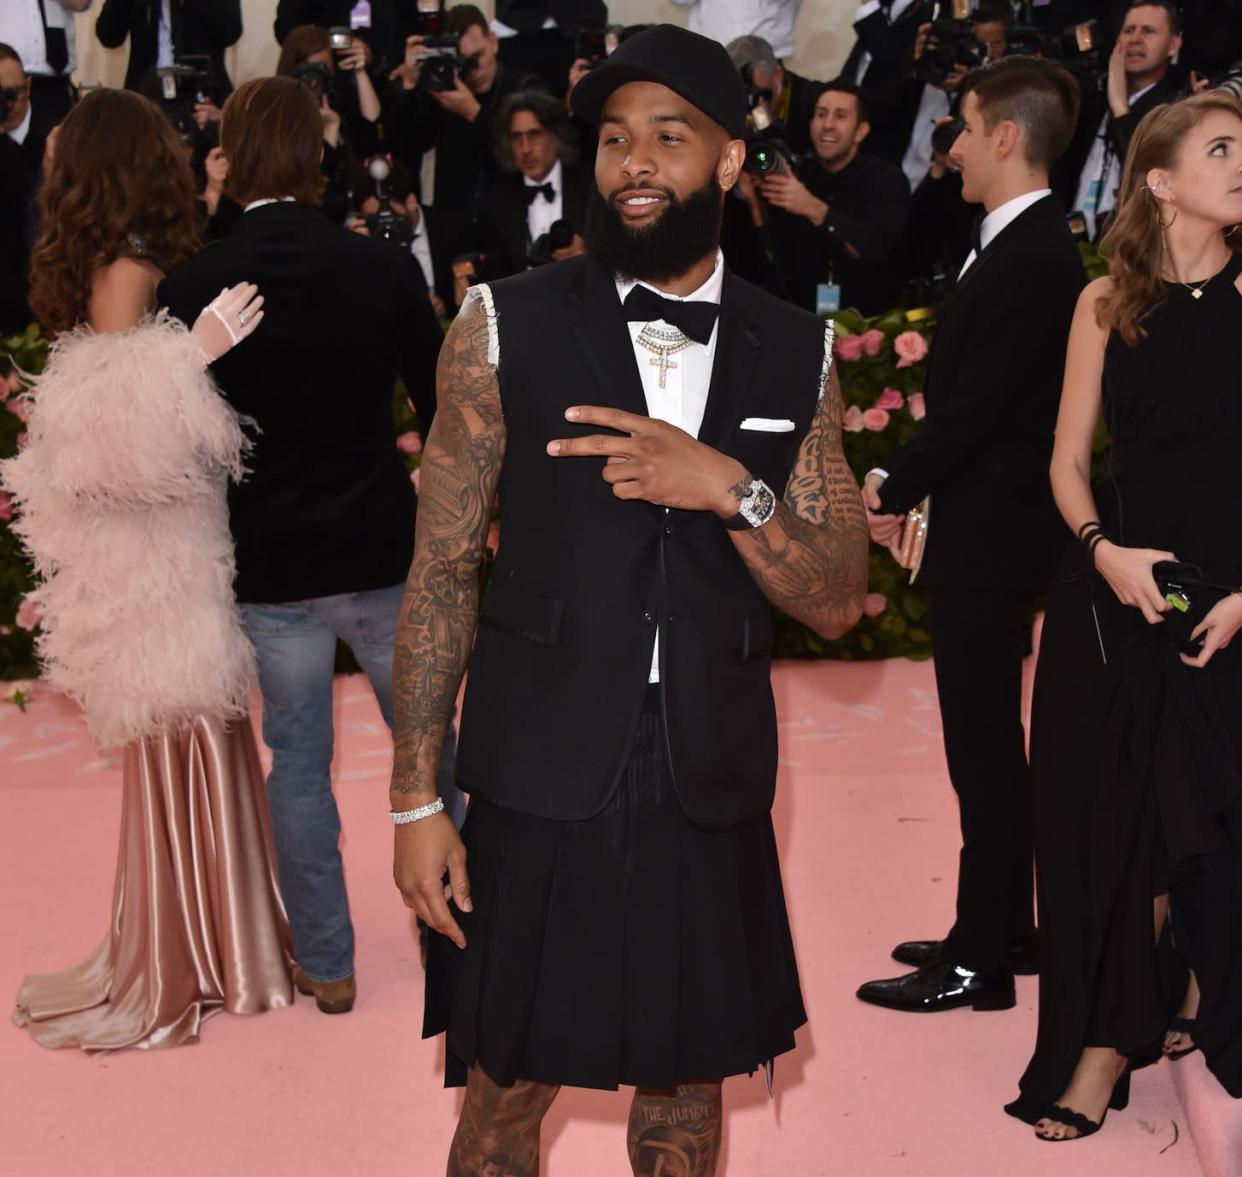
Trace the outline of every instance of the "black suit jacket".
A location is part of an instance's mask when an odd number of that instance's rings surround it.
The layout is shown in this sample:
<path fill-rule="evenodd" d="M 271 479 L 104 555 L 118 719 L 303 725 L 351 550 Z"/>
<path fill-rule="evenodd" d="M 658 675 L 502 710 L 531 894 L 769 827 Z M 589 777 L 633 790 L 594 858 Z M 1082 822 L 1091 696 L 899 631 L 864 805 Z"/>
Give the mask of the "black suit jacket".
<path fill-rule="evenodd" d="M 1030 207 L 998 234 L 965 274 L 939 316 L 925 384 L 927 416 L 923 432 L 889 459 L 881 499 L 885 512 L 903 512 L 931 494 L 931 518 L 921 577 L 928 585 L 1037 587 L 1048 583 L 1067 534 L 1053 504 L 1048 471 L 1070 327 L 1077 299 L 1086 278 L 1060 202 L 1049 196 Z"/>
<path fill-rule="evenodd" d="M 174 52 L 178 55 L 209 56 L 221 85 L 228 88 L 230 84 L 224 61 L 224 51 L 239 40 L 242 32 L 241 0 L 171 0 L 170 11 Z M 118 48 L 130 37 L 130 53 L 125 83 L 127 89 L 137 89 L 144 75 L 156 67 L 158 55 L 158 29 L 161 7 L 160 0 L 104 0 L 96 22 L 96 36 L 106 48 Z"/>
<path fill-rule="evenodd" d="M 413 488 L 394 441 L 393 390 L 399 369 L 415 374 L 411 393 L 425 428 L 440 334 L 415 260 L 390 244 L 359 236 L 329 222 L 317 208 L 280 202 L 246 212 L 231 234 L 160 284 L 159 302 L 188 324 L 225 287 L 244 280 L 255 282 L 265 297 L 265 318 L 255 333 L 213 365 L 213 376 L 232 406 L 258 423 L 247 479 L 230 490 L 230 512 L 237 559 L 236 593 L 241 601 L 280 602 L 388 587 L 403 580 L 411 560 L 415 506 Z"/>
<path fill-rule="evenodd" d="M 480 247 L 486 255 L 485 274 L 490 280 L 505 277 L 526 270 L 529 241 L 527 222 L 528 207 L 522 173 L 516 172 L 504 176 L 490 186 L 483 198 L 480 222 Z M 593 175 L 579 167 L 562 165 L 562 217 L 582 234 L 588 196 L 594 181 Z"/>

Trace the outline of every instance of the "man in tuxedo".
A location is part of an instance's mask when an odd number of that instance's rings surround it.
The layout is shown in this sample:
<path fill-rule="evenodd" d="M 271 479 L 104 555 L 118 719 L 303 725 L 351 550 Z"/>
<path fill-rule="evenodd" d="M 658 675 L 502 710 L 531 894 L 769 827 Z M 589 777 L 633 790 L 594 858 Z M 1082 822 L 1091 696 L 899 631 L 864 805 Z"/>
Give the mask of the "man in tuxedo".
<path fill-rule="evenodd" d="M 982 204 L 986 214 L 953 294 L 939 318 L 925 386 L 928 415 L 922 433 L 867 476 L 864 487 L 872 536 L 881 545 L 899 542 L 904 513 L 930 495 L 930 524 L 920 574 L 930 593 L 933 652 L 949 774 L 959 798 L 963 843 L 959 867 L 956 922 L 945 940 L 903 942 L 892 955 L 917 971 L 861 986 L 860 999 L 899 1010 L 1006 1009 L 1014 1005 L 1014 971 L 1034 971 L 1033 871 L 1031 794 L 1021 715 L 1021 678 L 1034 592 L 1049 583 L 1062 545 L 1062 529 L 1047 478 L 1069 329 L 1084 275 L 1063 208 L 1049 190 L 1049 170 L 1072 136 L 1078 111 L 1078 86 L 1065 68 L 1040 59 L 1009 57 L 971 72 L 964 84 L 963 131 L 950 153 L 962 176 L 964 199 Z"/>
<path fill-rule="evenodd" d="M 395 878 L 404 898 L 438 933 L 429 946 L 424 1033 L 446 1031 L 446 1081 L 467 1087 L 447 1172 L 465 1177 L 504 1157 L 508 1172 L 538 1172 L 540 1124 L 562 1085 L 635 1088 L 627 1144 L 633 1172 L 712 1177 L 720 1149 L 722 1079 L 754 1070 L 790 1048 L 804 1018 L 769 817 L 776 772 L 776 717 L 770 691 L 771 601 L 824 634 L 838 635 L 857 620 L 865 587 L 866 535 L 861 501 L 841 448 L 841 403 L 824 324 L 733 277 L 719 255 L 720 206 L 745 157 L 746 92 L 722 45 L 663 24 L 633 36 L 574 88 L 575 111 L 602 126 L 587 254 L 477 288 L 450 330 L 440 371 L 440 412 L 424 453 L 422 504 L 395 665 L 398 726 L 392 785 Z M 469 661 L 458 776 L 472 797 L 464 844 L 434 800 L 439 742 Z M 498 486 L 504 503 L 500 547 L 481 601 L 478 574 Z"/>
<path fill-rule="evenodd" d="M 571 141 L 568 115 L 562 103 L 539 89 L 511 93 L 501 104 L 496 121 L 496 151 L 505 174 L 488 188 L 483 200 L 479 240 L 485 256 L 484 273 L 489 278 L 500 278 L 521 272 L 533 264 L 543 264 L 586 252 L 582 237 L 588 195 L 593 181 L 589 173 L 577 166 L 575 145 Z M 554 228 L 566 235 L 572 230 L 572 238 L 553 247 L 549 234 Z"/>
<path fill-rule="evenodd" d="M 391 722 L 392 642 L 413 539 L 416 497 L 394 437 L 393 390 L 398 371 L 404 374 L 421 421 L 432 418 L 434 354 L 409 354 L 439 332 L 414 260 L 391 244 L 366 239 L 331 223 L 318 207 L 322 129 L 318 104 L 298 81 L 280 77 L 254 80 L 237 89 L 224 108 L 220 143 L 229 163 L 227 190 L 245 210 L 233 233 L 161 283 L 158 299 L 181 319 L 191 322 L 206 299 L 247 273 L 265 295 L 263 328 L 213 366 L 213 375 L 230 404 L 257 423 L 246 480 L 230 490 L 230 521 L 236 552 L 235 592 L 257 660 L 263 700 L 263 732 L 273 756 L 268 788 L 283 893 L 293 930 L 298 986 L 328 1014 L 348 1011 L 355 1000 L 354 942 L 339 848 L 340 825 L 329 773 L 333 750 L 332 685 L 337 639 L 348 644 L 371 683 L 386 721 Z"/>
<path fill-rule="evenodd" d="M 188 56 L 208 56 L 219 84 L 227 90 L 229 81 L 224 62 L 224 51 L 240 39 L 242 32 L 241 0 L 104 0 L 95 25 L 98 40 L 105 48 L 118 48 L 129 38 L 130 50 L 125 82 L 126 88 L 137 90 L 145 76 L 152 70 L 173 65 L 177 58 Z"/>
<path fill-rule="evenodd" d="M 1129 143 L 1139 122 L 1152 108 L 1176 99 L 1180 86 L 1172 74 L 1172 64 L 1182 47 L 1179 7 L 1169 0 L 1153 0 L 1132 5 L 1124 16 L 1119 34 L 1110 54 L 1105 92 L 1086 90 L 1077 134 L 1054 176 L 1054 188 L 1071 209 L 1083 212 L 1091 240 L 1097 238 L 1106 226 L 1108 214 L 1114 207 Z"/>
<path fill-rule="evenodd" d="M 36 212 L 34 200 L 42 172 L 42 165 L 47 139 L 60 118 L 57 112 L 47 110 L 46 93 L 32 94 L 31 81 L 18 54 L 9 45 L 0 43 L 0 334 L 22 330 L 32 321 L 27 299 L 30 248 L 34 236 Z"/>

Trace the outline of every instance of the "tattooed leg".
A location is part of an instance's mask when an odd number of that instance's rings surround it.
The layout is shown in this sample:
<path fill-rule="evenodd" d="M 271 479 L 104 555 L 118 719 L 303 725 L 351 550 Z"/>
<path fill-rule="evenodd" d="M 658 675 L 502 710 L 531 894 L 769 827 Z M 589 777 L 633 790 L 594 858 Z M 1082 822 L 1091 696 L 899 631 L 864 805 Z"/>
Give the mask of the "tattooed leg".
<path fill-rule="evenodd" d="M 680 1085 L 671 1092 L 640 1088 L 636 1090 L 629 1119 L 628 1138 L 629 1157 L 635 1177 L 711 1177 L 716 1171 L 721 1139 L 722 1123 L 721 1082 Z"/>
<path fill-rule="evenodd" d="M 469 1072 L 465 1102 L 450 1151 L 446 1177 L 538 1177 L 540 1158 L 540 1130 L 543 1119 L 559 1090 L 557 1086 L 521 1081 L 504 1088 L 493 1082 L 477 1064 Z"/>

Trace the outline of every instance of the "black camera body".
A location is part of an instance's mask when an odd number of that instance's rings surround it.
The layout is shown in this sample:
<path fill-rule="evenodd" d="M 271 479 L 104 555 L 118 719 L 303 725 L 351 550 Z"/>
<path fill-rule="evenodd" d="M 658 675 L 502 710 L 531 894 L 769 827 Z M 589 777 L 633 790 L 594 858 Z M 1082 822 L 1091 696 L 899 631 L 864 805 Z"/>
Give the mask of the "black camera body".
<path fill-rule="evenodd" d="M 785 141 L 763 134 L 753 136 L 748 140 L 746 154 L 743 165 L 743 171 L 758 177 L 793 174 L 796 159 L 796 155 Z"/>
<path fill-rule="evenodd" d="M 197 104 L 217 101 L 220 89 L 210 58 L 186 56 L 177 59 L 173 66 L 161 67 L 153 71 L 155 89 L 151 96 L 156 100 L 183 145 L 203 154 L 218 143 L 218 128 L 210 122 L 200 131 L 194 120 L 194 109 Z"/>
<path fill-rule="evenodd" d="M 371 238 L 386 241 L 408 251 L 413 235 L 409 220 L 405 215 L 394 210 L 389 204 L 384 204 L 378 212 L 367 215 L 365 219 Z"/>
<path fill-rule="evenodd" d="M 977 36 L 972 22 L 968 19 L 942 18 L 931 23 L 926 50 L 916 64 L 914 73 L 917 79 L 932 86 L 940 85 L 950 77 L 960 65 L 972 70 L 988 60 L 988 48 Z"/>
<path fill-rule="evenodd" d="M 333 83 L 333 77 L 329 67 L 321 62 L 303 61 L 292 68 L 290 76 L 308 90 L 318 102 L 328 95 Z"/>
<path fill-rule="evenodd" d="M 463 56 L 459 50 L 460 37 L 455 34 L 435 34 L 425 38 L 422 47 L 425 52 L 418 81 L 418 88 L 430 93 L 454 91 L 458 78 L 471 71 L 477 63 L 477 55 Z"/>
<path fill-rule="evenodd" d="M 573 243 L 575 232 L 573 225 L 562 218 L 554 222 L 546 232 L 533 242 L 528 251 L 527 260 L 531 267 L 543 266 L 557 260 L 552 256 L 554 252 L 567 248 Z"/>

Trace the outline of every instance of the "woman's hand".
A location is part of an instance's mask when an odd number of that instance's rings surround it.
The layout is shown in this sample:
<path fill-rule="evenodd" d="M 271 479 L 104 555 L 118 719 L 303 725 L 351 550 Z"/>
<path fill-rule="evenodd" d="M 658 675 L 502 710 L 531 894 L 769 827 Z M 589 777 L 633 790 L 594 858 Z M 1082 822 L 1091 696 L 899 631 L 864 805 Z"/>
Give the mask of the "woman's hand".
<path fill-rule="evenodd" d="M 1138 608 L 1149 623 L 1154 624 L 1163 621 L 1163 616 L 1171 607 L 1160 592 L 1152 573 L 1154 565 L 1162 561 L 1175 561 L 1176 557 L 1172 552 L 1123 547 L 1106 540 L 1098 545 L 1095 551 L 1095 565 L 1122 604 Z"/>
<path fill-rule="evenodd" d="M 251 334 L 263 319 L 263 299 L 254 283 L 240 283 L 223 291 L 198 317 L 190 333 L 197 344 L 206 366 L 214 362 Z"/>
<path fill-rule="evenodd" d="M 1227 648 L 1242 625 L 1242 594 L 1234 592 L 1218 602 L 1192 632 L 1192 637 L 1197 638 L 1202 635 L 1204 639 L 1200 653 L 1192 657 L 1182 653 L 1181 660 L 1188 666 L 1199 668 L 1205 667 L 1217 651 Z"/>

